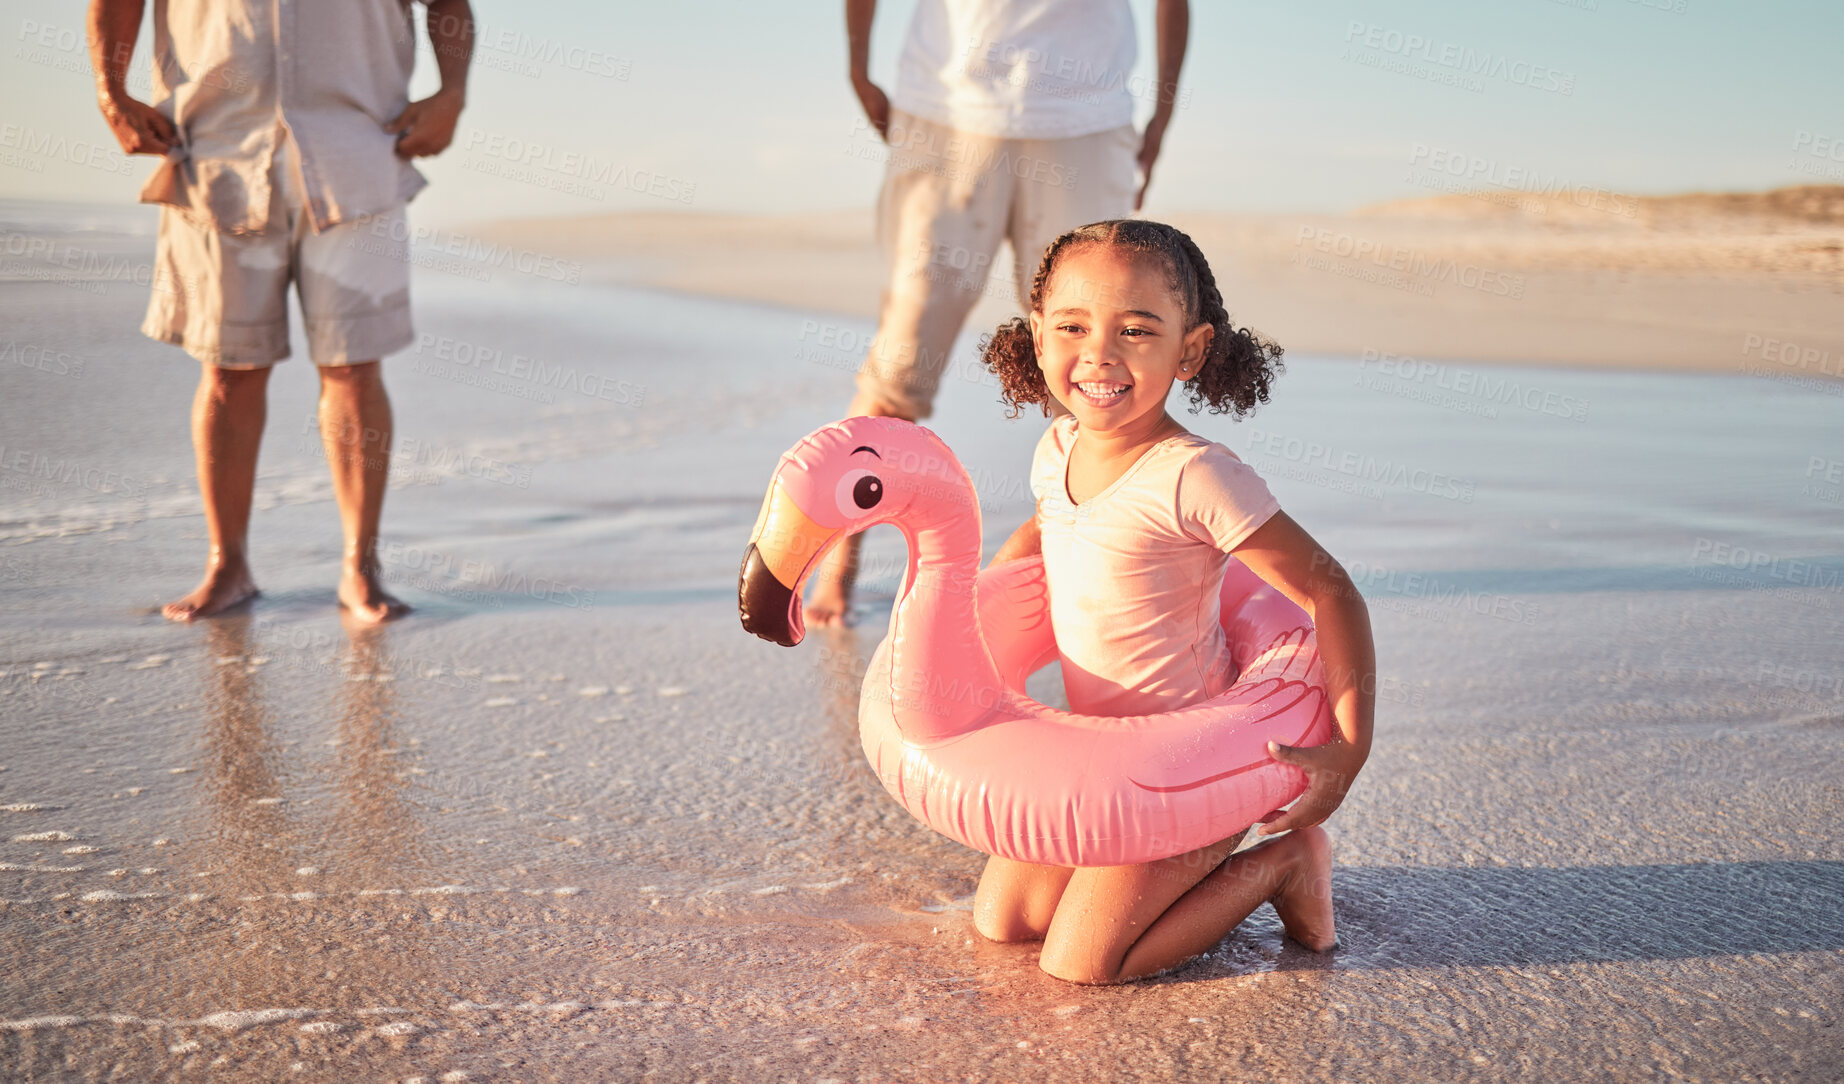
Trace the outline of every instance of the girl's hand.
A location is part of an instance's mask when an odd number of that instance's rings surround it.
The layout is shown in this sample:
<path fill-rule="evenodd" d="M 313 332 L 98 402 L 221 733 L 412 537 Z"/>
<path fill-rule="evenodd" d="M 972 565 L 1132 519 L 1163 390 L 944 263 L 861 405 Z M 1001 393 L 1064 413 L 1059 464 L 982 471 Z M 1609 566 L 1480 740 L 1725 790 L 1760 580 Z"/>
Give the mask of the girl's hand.
<path fill-rule="evenodd" d="M 1000 548 L 989 563 L 988 567 L 1041 554 L 1042 550 L 1041 534 L 1035 512 L 1032 517 L 1023 523 Z"/>
<path fill-rule="evenodd" d="M 1315 747 L 1296 747 L 1270 742 L 1267 749 L 1274 760 L 1301 768 L 1308 777 L 1308 789 L 1288 811 L 1276 810 L 1259 819 L 1258 835 L 1266 836 L 1318 824 L 1328 818 L 1340 805 L 1367 758 L 1367 753 L 1337 736 L 1331 741 Z"/>

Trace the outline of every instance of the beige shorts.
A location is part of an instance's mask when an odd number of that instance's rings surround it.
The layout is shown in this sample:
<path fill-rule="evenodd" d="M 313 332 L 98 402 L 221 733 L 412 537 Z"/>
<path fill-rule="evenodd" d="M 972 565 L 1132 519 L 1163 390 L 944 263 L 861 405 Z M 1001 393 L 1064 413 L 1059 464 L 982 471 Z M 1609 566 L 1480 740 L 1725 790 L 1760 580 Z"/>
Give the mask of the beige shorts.
<path fill-rule="evenodd" d="M 859 388 L 912 418 L 928 418 L 949 353 L 970 310 L 985 292 L 992 263 L 1002 241 L 1010 241 L 1013 255 L 1012 275 L 1019 311 L 1028 308 L 1031 287 L 1045 248 L 1061 233 L 1092 222 L 1129 216 L 1136 182 L 1137 135 L 1131 125 L 1065 140 L 1010 139 L 969 134 L 893 109 L 888 130 L 889 155 L 878 207 L 878 234 L 891 271 L 881 302 L 877 335 L 856 380 Z"/>
<path fill-rule="evenodd" d="M 289 282 L 296 284 L 311 361 L 318 365 L 331 366 L 373 361 L 414 341 L 409 308 L 409 246 L 404 205 L 314 231 L 300 190 L 298 160 L 292 139 L 280 139 L 270 174 L 271 204 L 267 230 L 260 234 L 227 234 L 200 225 L 170 207 L 162 207 L 150 303 L 142 330 L 149 337 L 180 346 L 197 359 L 227 369 L 263 368 L 290 356 L 287 297 Z"/>

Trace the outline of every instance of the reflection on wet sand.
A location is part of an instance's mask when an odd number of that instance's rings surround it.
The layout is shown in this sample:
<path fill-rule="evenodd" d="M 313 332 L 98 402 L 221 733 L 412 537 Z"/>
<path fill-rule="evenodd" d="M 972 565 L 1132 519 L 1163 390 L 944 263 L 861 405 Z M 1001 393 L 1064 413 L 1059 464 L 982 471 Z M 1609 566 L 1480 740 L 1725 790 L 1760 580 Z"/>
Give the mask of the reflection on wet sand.
<path fill-rule="evenodd" d="M 428 878 L 426 857 L 422 852 L 423 826 L 407 793 L 408 774 L 397 735 L 399 719 L 394 672 L 386 648 L 387 627 L 351 629 L 348 653 L 343 661 L 338 720 L 330 744 L 334 747 L 332 779 L 336 800 L 322 835 L 329 849 L 330 875 L 339 883 L 359 888 L 419 883 Z"/>
<path fill-rule="evenodd" d="M 844 767 L 855 767 L 860 757 L 859 728 L 859 711 L 863 678 L 872 649 L 879 640 L 864 636 L 854 627 L 831 627 L 819 631 L 823 633 L 822 649 L 813 654 L 814 680 L 824 692 L 828 747 L 835 748 L 851 762 Z"/>
<path fill-rule="evenodd" d="M 214 990 L 222 1003 L 281 1006 L 352 1004 L 355 985 L 402 994 L 396 977 L 430 967 L 430 925 L 395 913 L 394 900 L 433 877 L 417 848 L 422 834 L 417 808 L 408 798 L 395 733 L 398 711 L 383 629 L 355 630 L 328 668 L 338 680 L 330 729 L 321 718 L 307 720 L 297 741 L 282 737 L 292 729 L 270 709 L 262 683 L 289 681 L 289 671 L 261 668 L 262 649 L 246 616 L 216 620 L 207 627 L 209 652 L 203 661 L 197 827 L 187 833 L 186 855 L 208 894 L 230 909 L 204 954 L 203 973 L 186 977 L 188 986 Z M 316 766 L 314 752 L 331 745 L 330 760 Z M 301 910 L 301 922 L 267 911 Z"/>
<path fill-rule="evenodd" d="M 212 892 L 240 896 L 280 890 L 291 884 L 295 867 L 283 847 L 293 836 L 284 791 L 285 752 L 275 733 L 276 723 L 261 694 L 258 665 L 253 665 L 249 616 L 235 615 L 212 622 L 207 628 L 208 652 L 200 664 L 201 720 L 198 757 L 200 800 L 197 815 L 203 823 L 186 834 L 195 871 L 210 874 Z"/>

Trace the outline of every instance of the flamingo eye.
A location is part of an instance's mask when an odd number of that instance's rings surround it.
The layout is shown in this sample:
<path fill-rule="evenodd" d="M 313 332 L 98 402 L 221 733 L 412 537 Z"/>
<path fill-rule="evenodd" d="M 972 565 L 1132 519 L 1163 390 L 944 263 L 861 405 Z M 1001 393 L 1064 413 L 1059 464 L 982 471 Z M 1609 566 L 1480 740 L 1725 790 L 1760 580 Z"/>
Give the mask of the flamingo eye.
<path fill-rule="evenodd" d="M 863 512 L 873 509 L 879 504 L 884 494 L 884 485 L 880 478 L 868 470 L 859 469 L 848 472 L 839 481 L 836 494 L 836 501 L 840 512 L 849 518 L 854 518 Z"/>

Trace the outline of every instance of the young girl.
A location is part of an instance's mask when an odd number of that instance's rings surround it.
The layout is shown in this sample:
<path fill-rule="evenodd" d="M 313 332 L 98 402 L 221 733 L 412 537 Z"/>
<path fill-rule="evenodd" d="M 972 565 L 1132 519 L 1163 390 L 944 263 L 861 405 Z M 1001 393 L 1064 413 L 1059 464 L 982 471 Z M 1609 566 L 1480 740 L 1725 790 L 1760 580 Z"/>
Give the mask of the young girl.
<path fill-rule="evenodd" d="M 984 345 L 984 361 L 1000 378 L 1014 416 L 1023 404 L 1067 407 L 1039 442 L 1031 473 L 1038 512 L 1004 544 L 994 563 L 1042 552 L 1066 693 L 1078 713 L 1120 716 L 1167 711 L 1222 692 L 1237 676 L 1219 621 L 1218 591 L 1230 552 L 1312 615 L 1336 726 L 1332 742 L 1311 749 L 1269 745 L 1272 757 L 1305 770 L 1309 789 L 1292 808 L 1261 817 L 1260 835 L 1287 833 L 1231 857 L 1245 832 L 1188 853 L 1141 865 L 1076 869 L 990 858 L 975 896 L 975 927 L 993 941 L 1045 940 L 1039 964 L 1048 974 L 1077 983 L 1119 983 L 1172 969 L 1209 950 L 1263 902 L 1272 903 L 1291 938 L 1318 952 L 1335 947 L 1330 881 L 1332 847 L 1319 823 L 1335 810 L 1369 753 L 1374 703 L 1374 651 L 1366 606 L 1339 564 L 1278 506 L 1259 476 L 1225 447 L 1186 431 L 1165 409 L 1172 384 L 1182 382 L 1193 405 L 1241 417 L 1266 400 L 1282 352 L 1245 329 L 1232 328 L 1210 269 L 1190 237 L 1169 226 L 1139 219 L 1095 223 L 1062 235 L 1046 251 L 1032 289 L 1030 315 L 1001 327 Z"/>

